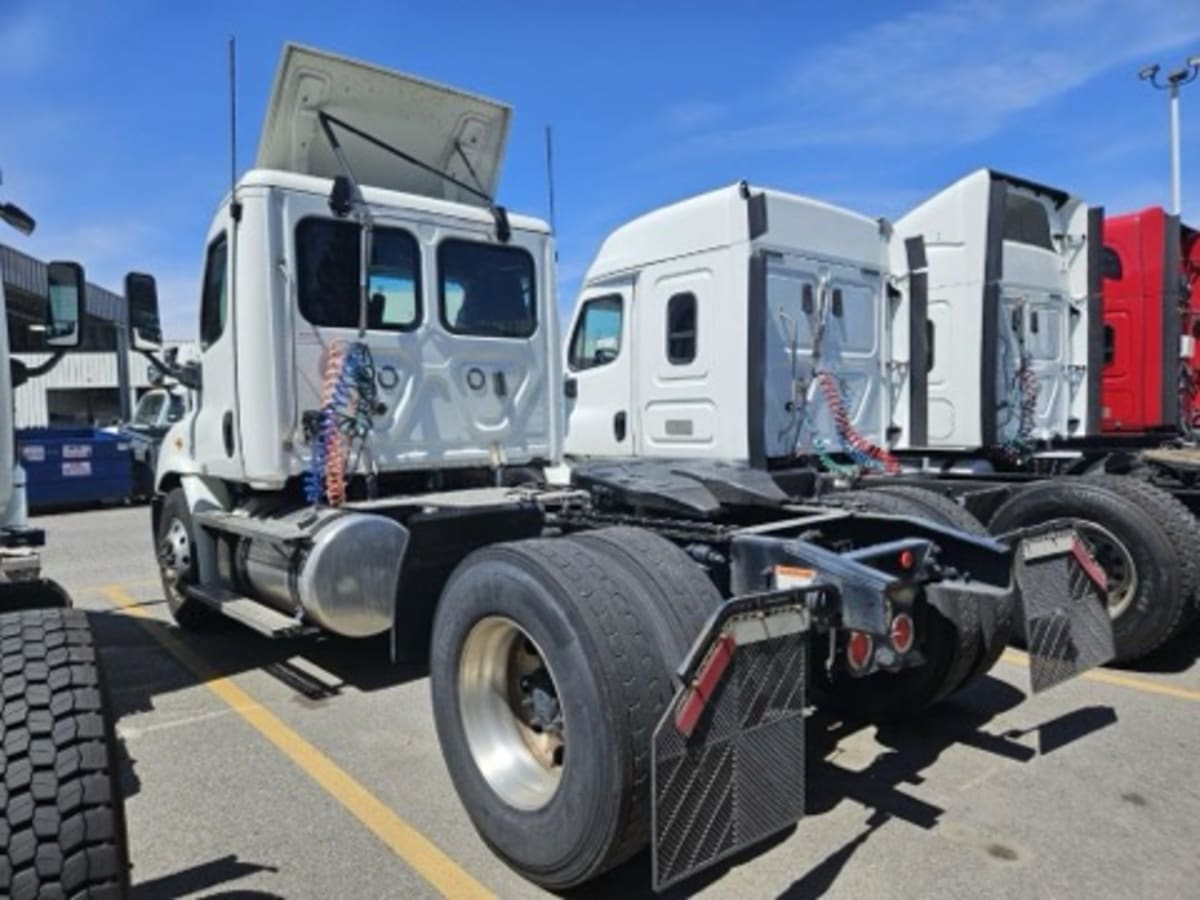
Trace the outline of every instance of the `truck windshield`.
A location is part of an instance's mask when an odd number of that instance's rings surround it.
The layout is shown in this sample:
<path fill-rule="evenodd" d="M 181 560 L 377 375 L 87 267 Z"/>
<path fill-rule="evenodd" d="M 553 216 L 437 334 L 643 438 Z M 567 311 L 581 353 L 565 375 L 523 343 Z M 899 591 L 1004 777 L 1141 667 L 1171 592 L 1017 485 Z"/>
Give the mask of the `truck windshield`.
<path fill-rule="evenodd" d="M 524 249 L 459 240 L 445 240 L 438 248 L 439 288 L 442 323 L 449 331 L 460 334 L 508 338 L 530 337 L 536 329 L 536 306 L 533 259 Z"/>
<path fill-rule="evenodd" d="M 139 401 L 133 419 L 133 424 L 151 426 L 157 423 L 164 404 L 165 396 L 157 392 L 144 395 Z"/>

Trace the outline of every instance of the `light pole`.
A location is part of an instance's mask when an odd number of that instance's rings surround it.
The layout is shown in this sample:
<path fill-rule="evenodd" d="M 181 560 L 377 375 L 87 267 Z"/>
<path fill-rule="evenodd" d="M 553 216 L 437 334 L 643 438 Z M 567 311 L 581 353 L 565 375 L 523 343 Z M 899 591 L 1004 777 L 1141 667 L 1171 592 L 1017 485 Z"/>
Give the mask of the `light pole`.
<path fill-rule="evenodd" d="M 1159 82 L 1160 65 L 1154 64 L 1143 67 L 1138 73 L 1139 79 L 1149 82 L 1154 88 L 1169 91 L 1170 133 L 1171 149 L 1171 176 L 1172 214 L 1179 215 L 1181 211 L 1180 164 L 1179 93 L 1181 87 L 1195 80 L 1200 73 L 1200 55 L 1189 57 L 1184 65 L 1169 72 L 1163 81 Z"/>

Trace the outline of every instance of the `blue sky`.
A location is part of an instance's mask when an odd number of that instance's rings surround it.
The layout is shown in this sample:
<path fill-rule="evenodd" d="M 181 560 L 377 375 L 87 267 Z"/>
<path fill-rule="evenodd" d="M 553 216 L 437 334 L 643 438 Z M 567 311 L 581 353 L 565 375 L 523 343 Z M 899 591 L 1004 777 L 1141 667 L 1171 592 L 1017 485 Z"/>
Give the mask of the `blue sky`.
<path fill-rule="evenodd" d="M 92 279 L 115 289 L 128 268 L 157 274 L 168 335 L 194 337 L 201 248 L 211 214 L 229 180 L 225 58 L 228 34 L 237 34 L 239 56 L 239 170 L 252 165 L 261 118 L 282 44 L 293 39 L 507 100 L 516 109 L 499 199 L 514 210 L 545 215 L 543 128 L 554 127 L 561 307 L 568 308 L 583 272 L 606 232 L 645 209 L 739 179 L 815 196 L 874 215 L 894 216 L 972 168 L 987 165 L 1067 188 L 1116 212 L 1168 201 L 1167 100 L 1134 77 L 1145 62 L 1172 64 L 1200 51 L 1200 4 L 1196 0 L 1023 2 L 842 3 L 564 2 L 451 3 L 371 2 L 79 2 L 0 0 L 0 193 L 35 213 L 40 229 L 28 240 L 11 231 L 1 238 L 35 255 L 80 259 Z M 1200 223 L 1200 82 L 1183 91 L 1184 217 Z"/>

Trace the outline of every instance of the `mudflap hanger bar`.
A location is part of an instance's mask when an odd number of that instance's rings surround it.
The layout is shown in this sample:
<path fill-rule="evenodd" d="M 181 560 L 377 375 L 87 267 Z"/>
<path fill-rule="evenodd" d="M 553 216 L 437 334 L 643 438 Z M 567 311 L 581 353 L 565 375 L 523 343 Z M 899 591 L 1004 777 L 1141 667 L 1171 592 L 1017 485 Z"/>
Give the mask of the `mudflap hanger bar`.
<path fill-rule="evenodd" d="M 654 731 L 651 753 L 653 888 L 662 890 L 800 820 L 805 806 L 805 689 L 807 680 L 810 610 L 828 606 L 837 590 L 826 584 L 816 584 L 738 597 L 726 601 L 713 615 L 677 672 L 681 683 Z"/>
<path fill-rule="evenodd" d="M 898 599 L 905 586 L 899 579 L 872 565 L 868 565 L 849 554 L 841 554 L 802 540 L 781 540 L 777 537 L 758 535 L 737 535 L 731 543 L 731 590 L 736 595 L 761 591 L 773 586 L 776 569 L 780 566 L 799 566 L 819 574 L 821 583 L 834 587 L 841 626 L 881 637 L 888 636 L 891 622 L 890 600 Z M 925 565 L 932 549 L 927 541 L 911 540 L 899 542 L 892 548 L 897 555 L 908 550 Z M 823 597 L 820 601 L 826 607 L 831 597 Z"/>
<path fill-rule="evenodd" d="M 1002 538 L 1017 545 L 1016 562 L 1016 583 L 1021 604 L 1032 691 L 1039 693 L 1115 658 L 1113 630 L 1107 607 L 1107 576 L 1074 529 L 1068 526 L 1045 524 L 1008 533 Z"/>

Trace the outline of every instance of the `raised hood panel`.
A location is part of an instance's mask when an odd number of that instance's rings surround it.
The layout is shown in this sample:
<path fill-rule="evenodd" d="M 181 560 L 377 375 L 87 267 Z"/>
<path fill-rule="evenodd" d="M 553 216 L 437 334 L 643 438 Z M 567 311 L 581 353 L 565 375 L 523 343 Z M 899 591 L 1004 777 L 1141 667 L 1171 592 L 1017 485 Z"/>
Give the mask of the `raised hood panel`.
<path fill-rule="evenodd" d="M 286 44 L 276 76 L 259 145 L 256 166 L 329 178 L 343 173 L 317 119 L 318 110 L 330 114 L 468 185 L 480 184 L 482 192 L 495 197 L 512 109 L 495 101 L 393 71 L 299 45 Z M 362 184 L 479 205 L 484 201 L 435 175 L 410 164 L 335 126 L 335 133 L 358 181 Z M 458 144 L 469 161 L 469 167 L 455 148 Z"/>

